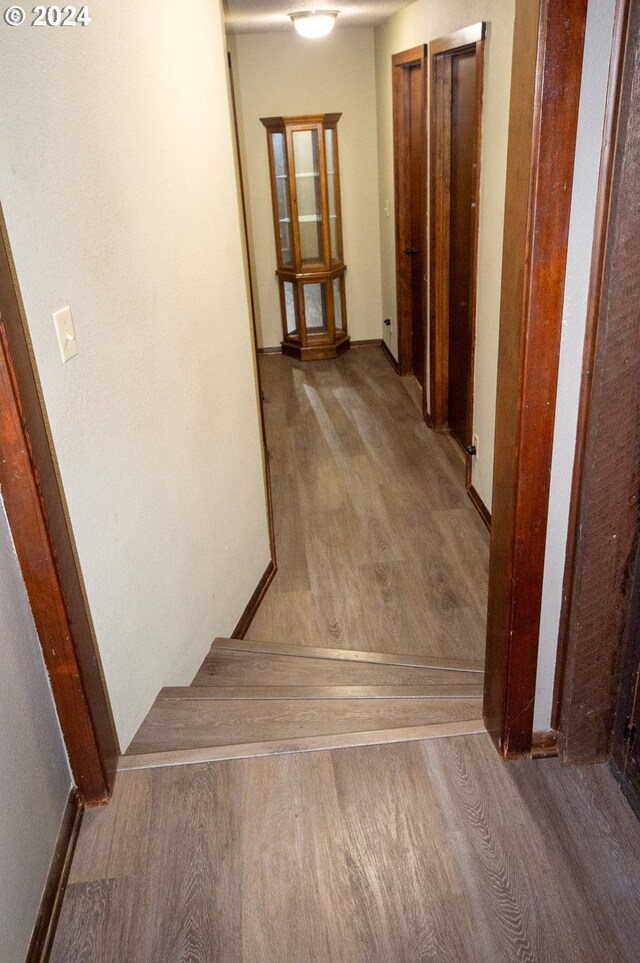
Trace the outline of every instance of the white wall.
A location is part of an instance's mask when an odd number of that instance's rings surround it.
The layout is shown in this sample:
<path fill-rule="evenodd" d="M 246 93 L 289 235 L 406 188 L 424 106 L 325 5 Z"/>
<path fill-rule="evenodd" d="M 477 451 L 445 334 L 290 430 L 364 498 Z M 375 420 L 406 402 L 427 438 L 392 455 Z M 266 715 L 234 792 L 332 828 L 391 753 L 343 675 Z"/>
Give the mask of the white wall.
<path fill-rule="evenodd" d="M 570 503 L 588 297 L 596 199 L 614 11 L 615 5 L 607 0 L 589 0 L 578 124 L 564 303 L 547 531 L 534 721 L 534 730 L 544 730 L 550 728 Z"/>
<path fill-rule="evenodd" d="M 24 963 L 71 785 L 71 777 L 41 651 L 3 507 L 0 500 L 0 907 L 0 960 L 4 963 Z"/>
<path fill-rule="evenodd" d="M 376 133 L 375 74 L 372 28 L 338 28 L 329 36 L 319 41 L 304 40 L 292 31 L 229 36 L 241 133 L 243 169 L 247 199 L 259 342 L 261 347 L 275 347 L 283 340 L 278 287 L 275 276 L 276 262 L 266 131 L 260 121 L 260 117 L 342 112 L 338 133 L 347 305 L 349 333 L 354 340 L 380 338 L 381 312 Z"/>
<path fill-rule="evenodd" d="M 189 684 L 215 635 L 229 634 L 266 567 L 269 555 L 256 393 L 233 160 L 223 28 L 219 0 L 184 0 L 180 7 L 143 0 L 93 0 L 92 22 L 87 28 L 10 28 L 0 23 L 0 189 L 28 321 L 120 740 L 125 748 L 163 684 Z M 79 355 L 62 367 L 54 336 L 51 313 L 69 303 L 76 325 Z"/>
<path fill-rule="evenodd" d="M 397 357 L 397 320 L 395 286 L 395 248 L 391 61 L 392 55 L 482 20 L 487 22 L 483 107 L 479 217 L 477 319 L 475 374 L 474 431 L 479 437 L 478 456 L 474 461 L 473 484 L 486 506 L 491 506 L 503 229 L 513 30 L 515 0 L 418 0 L 391 18 L 375 31 L 378 115 L 379 185 L 383 316 L 391 318 L 392 326 L 382 331 L 391 352 Z M 388 200 L 390 216 L 386 218 L 384 210 Z"/>

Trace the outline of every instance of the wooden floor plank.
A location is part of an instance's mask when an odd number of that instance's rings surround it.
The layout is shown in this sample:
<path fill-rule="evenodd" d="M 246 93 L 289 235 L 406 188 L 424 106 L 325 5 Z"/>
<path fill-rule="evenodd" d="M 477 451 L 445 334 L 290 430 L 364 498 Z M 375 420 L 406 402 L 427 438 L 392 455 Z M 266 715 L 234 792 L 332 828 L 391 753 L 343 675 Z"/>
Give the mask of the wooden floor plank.
<path fill-rule="evenodd" d="M 447 685 L 435 684 L 426 686 L 422 685 L 374 686 L 333 686 L 313 685 L 291 686 L 213 686 L 167 687 L 162 689 L 157 699 L 162 701 L 174 700 L 183 702 L 197 700 L 237 701 L 246 700 L 294 700 L 313 701 L 332 700 L 427 699 L 481 699 L 483 695 L 483 684 L 474 683 L 463 685 L 452 683 Z"/>
<path fill-rule="evenodd" d="M 470 685 L 479 684 L 483 677 L 473 673 L 369 663 L 318 659 L 235 651 L 225 651 L 218 649 L 207 657 L 193 682 L 192 686 L 281 685 L 399 685 L 403 686 L 443 684 Z"/>

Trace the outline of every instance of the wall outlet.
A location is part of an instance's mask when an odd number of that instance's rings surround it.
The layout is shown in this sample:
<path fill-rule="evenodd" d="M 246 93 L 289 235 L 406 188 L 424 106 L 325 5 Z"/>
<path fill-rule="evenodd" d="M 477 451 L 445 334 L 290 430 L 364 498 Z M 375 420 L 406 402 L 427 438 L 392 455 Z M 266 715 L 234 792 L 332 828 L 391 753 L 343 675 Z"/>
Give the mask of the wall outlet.
<path fill-rule="evenodd" d="M 479 454 L 479 439 L 477 434 L 473 434 L 473 440 L 472 438 L 473 447 L 474 445 L 476 451 L 475 455 L 477 461 Z"/>

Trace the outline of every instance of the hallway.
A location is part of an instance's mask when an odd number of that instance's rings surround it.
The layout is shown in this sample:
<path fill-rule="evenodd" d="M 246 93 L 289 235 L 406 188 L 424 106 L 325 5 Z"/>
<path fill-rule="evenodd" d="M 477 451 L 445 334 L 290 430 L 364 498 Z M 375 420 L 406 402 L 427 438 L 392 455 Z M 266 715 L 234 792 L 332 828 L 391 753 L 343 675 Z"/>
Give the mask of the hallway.
<path fill-rule="evenodd" d="M 607 767 L 562 768 L 556 759 L 503 764 L 485 733 L 297 753 L 292 741 L 263 756 L 188 765 L 197 756 L 176 753 L 169 764 L 121 771 L 111 805 L 85 813 L 51 959 L 53 963 L 324 963 L 504 963 L 547 960 L 556 963 L 636 963 L 640 915 L 640 828 Z M 278 356 L 264 358 L 266 406 L 273 472 L 280 569 L 248 635 L 287 650 L 286 643 L 428 653 L 457 658 L 481 657 L 487 537 L 458 479 L 452 446 L 425 430 L 414 403 L 378 349 L 354 350 L 338 362 L 303 366 Z M 221 650 L 219 640 L 191 686 L 245 686 L 243 693 L 217 690 L 219 713 L 232 715 L 247 687 L 281 683 L 279 660 L 259 659 L 259 653 Z M 289 656 L 298 686 L 330 682 L 345 681 L 343 666 Z M 401 666 L 357 665 L 368 681 L 405 682 Z"/>
<path fill-rule="evenodd" d="M 640 925 L 640 827 L 606 766 L 563 769 L 556 760 L 502 764 L 486 734 L 418 743 L 299 754 L 121 773 L 110 807 L 85 814 L 52 956 L 52 963 L 330 963 L 524 963 L 637 963 Z"/>
<path fill-rule="evenodd" d="M 260 357 L 273 493 L 278 572 L 247 634 L 249 639 L 317 646 L 477 660 L 484 657 L 489 536 L 464 490 L 462 463 L 449 440 L 428 430 L 415 403 L 377 346 L 355 348 L 335 361 L 300 363 L 277 353 Z"/>
<path fill-rule="evenodd" d="M 217 639 L 190 686 L 162 689 L 125 753 L 120 769 L 220 760 L 311 749 L 330 749 L 483 732 L 482 704 L 488 537 L 463 487 L 463 464 L 449 440 L 428 430 L 404 380 L 398 378 L 378 346 L 358 347 L 335 361 L 299 362 L 279 354 L 262 357 L 267 438 L 271 462 L 278 571 L 244 639 Z"/>

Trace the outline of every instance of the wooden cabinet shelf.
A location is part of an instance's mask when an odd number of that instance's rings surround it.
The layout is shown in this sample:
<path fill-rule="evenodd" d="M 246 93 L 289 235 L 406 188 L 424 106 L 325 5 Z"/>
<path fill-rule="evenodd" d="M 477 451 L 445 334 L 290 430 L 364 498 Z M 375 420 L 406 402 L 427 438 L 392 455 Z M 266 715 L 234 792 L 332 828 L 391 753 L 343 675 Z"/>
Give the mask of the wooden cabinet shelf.
<path fill-rule="evenodd" d="M 346 312 L 340 198 L 337 134 L 336 126 L 341 114 L 326 114 L 293 118 L 275 117 L 261 119 L 267 130 L 277 259 L 276 277 L 279 285 L 283 328 L 282 351 L 304 360 L 334 358 L 349 347 Z"/>

